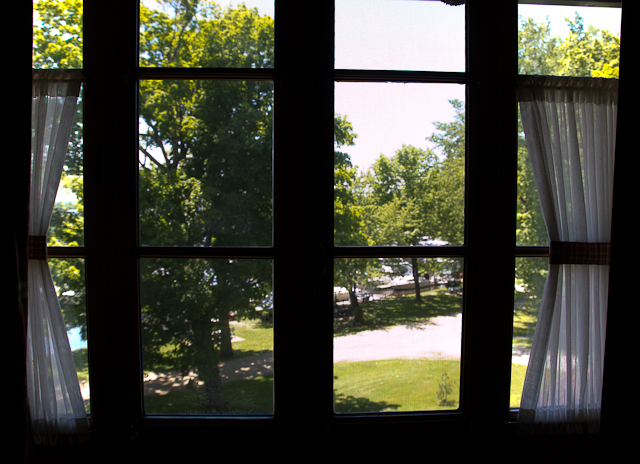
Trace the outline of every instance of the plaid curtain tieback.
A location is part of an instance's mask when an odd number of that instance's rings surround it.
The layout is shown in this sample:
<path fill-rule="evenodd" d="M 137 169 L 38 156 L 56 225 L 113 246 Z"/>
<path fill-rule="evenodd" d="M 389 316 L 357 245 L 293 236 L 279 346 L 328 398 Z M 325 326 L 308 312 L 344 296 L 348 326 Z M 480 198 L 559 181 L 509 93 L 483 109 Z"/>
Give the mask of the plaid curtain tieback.
<path fill-rule="evenodd" d="M 27 238 L 29 239 L 28 243 L 29 259 L 43 260 L 47 259 L 47 236 L 31 236 L 31 235 Z"/>
<path fill-rule="evenodd" d="M 610 265 L 610 255 L 611 243 L 568 242 L 556 241 L 551 241 L 550 247 L 549 264 L 572 264 L 595 265 Z"/>

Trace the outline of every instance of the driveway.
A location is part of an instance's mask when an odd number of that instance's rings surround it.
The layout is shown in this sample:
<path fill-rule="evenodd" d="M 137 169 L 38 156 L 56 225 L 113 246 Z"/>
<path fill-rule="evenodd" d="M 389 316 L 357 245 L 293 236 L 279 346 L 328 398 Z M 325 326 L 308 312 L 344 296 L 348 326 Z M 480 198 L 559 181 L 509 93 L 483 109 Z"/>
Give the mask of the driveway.
<path fill-rule="evenodd" d="M 364 332 L 334 338 L 334 362 L 348 362 L 377 360 L 401 358 L 460 359 L 461 346 L 462 314 L 452 317 L 443 316 L 431 319 L 428 323 L 422 323 Z"/>
<path fill-rule="evenodd" d="M 461 349 L 462 314 L 453 317 L 445 316 L 433 318 L 427 323 L 399 326 L 378 330 L 364 332 L 334 338 L 334 362 L 343 362 L 366 361 L 401 358 L 450 359 L 460 359 Z M 512 351 L 512 363 L 528 365 L 529 349 L 515 344 Z"/>

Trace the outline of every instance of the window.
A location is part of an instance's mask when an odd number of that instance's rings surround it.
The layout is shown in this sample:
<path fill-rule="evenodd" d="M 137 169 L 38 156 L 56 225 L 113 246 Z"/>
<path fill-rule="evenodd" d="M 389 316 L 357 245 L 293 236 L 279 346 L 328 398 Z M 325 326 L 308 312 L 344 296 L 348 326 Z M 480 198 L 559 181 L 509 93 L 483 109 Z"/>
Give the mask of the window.
<path fill-rule="evenodd" d="M 397 441 L 435 436 L 442 444 L 483 443 L 482 437 L 507 439 L 504 423 L 509 417 L 514 272 L 515 246 L 517 115 L 512 91 L 517 75 L 517 3 L 485 8 L 474 2 L 459 7 L 466 12 L 466 62 L 454 69 L 387 69 L 378 64 L 339 68 L 334 49 L 334 7 L 322 2 L 311 5 L 275 0 L 275 54 L 273 67 L 140 67 L 138 38 L 138 2 L 86 2 L 83 67 L 86 72 L 84 142 L 85 251 L 92 420 L 96 439 L 119 445 L 133 441 L 154 456 L 181 455 L 185 442 L 200 453 L 216 438 L 239 447 L 238 436 L 249 436 L 263 443 L 281 443 L 282 435 L 320 446 L 327 441 L 338 448 L 352 436 Z M 338 86 L 355 82 L 386 82 L 463 87 L 466 124 L 464 238 L 452 246 L 368 246 L 334 241 L 334 95 Z M 146 200 L 141 192 L 139 135 L 147 130 L 140 121 L 139 85 L 162 83 L 205 83 L 269 82 L 273 84 L 272 240 L 256 242 L 246 241 L 210 247 L 151 242 L 161 236 L 154 229 L 163 218 L 150 219 L 148 229 L 140 215 Z M 194 414 L 189 418 L 145 413 L 143 341 L 147 325 L 140 312 L 147 299 L 141 277 L 150 263 L 160 261 L 213 261 L 272 262 L 273 316 L 274 363 L 273 414 L 217 417 Z M 401 415 L 334 415 L 333 308 L 334 272 L 342 259 L 409 258 L 458 260 L 464 274 L 459 377 L 459 403 L 456 409 Z M 258 445 L 251 442 L 246 448 L 257 451 Z M 149 274 L 162 275 L 157 265 Z M 505 27 L 486 28 L 495 23 Z"/>
<path fill-rule="evenodd" d="M 518 70 L 520 75 L 540 75 L 603 78 L 619 78 L 619 66 L 621 9 L 612 4 L 604 8 L 585 6 L 525 4 L 519 3 L 518 53 L 519 57 Z M 549 238 L 544 221 L 523 132 L 521 118 L 518 110 L 518 195 L 516 219 L 516 240 L 517 250 L 515 284 L 513 346 L 514 360 L 512 368 L 512 392 L 511 405 L 514 409 L 520 406 L 520 399 L 547 274 L 548 274 Z"/>

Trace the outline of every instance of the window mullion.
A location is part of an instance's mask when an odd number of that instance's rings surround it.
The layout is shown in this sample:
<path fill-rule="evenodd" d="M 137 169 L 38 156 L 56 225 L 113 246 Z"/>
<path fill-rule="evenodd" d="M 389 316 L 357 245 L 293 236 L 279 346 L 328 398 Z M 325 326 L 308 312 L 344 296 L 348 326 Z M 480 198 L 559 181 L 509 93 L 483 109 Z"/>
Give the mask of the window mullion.
<path fill-rule="evenodd" d="M 511 348 L 511 329 L 514 267 L 516 158 L 516 104 L 513 92 L 504 90 L 514 88 L 517 71 L 517 1 L 487 7 L 476 2 L 468 2 L 468 49 L 469 69 L 474 78 L 473 84 L 469 86 L 467 157 L 468 182 L 467 187 L 467 241 L 470 251 L 467 267 L 467 298 L 463 348 L 464 361 L 463 392 L 464 409 L 473 421 L 482 421 L 484 432 L 492 433 L 503 423 L 508 409 Z M 486 27 L 490 24 L 501 24 L 501 27 Z M 498 51 L 494 44 L 501 44 Z"/>
<path fill-rule="evenodd" d="M 117 443 L 129 438 L 141 416 L 141 373 L 140 369 L 136 242 L 137 213 L 136 188 L 137 151 L 136 85 L 132 76 L 136 61 L 137 35 L 137 2 L 92 1 L 84 4 L 85 124 L 85 234 L 88 323 L 91 383 L 92 419 L 97 438 L 114 437 Z"/>
<path fill-rule="evenodd" d="M 313 435 L 313 429 L 330 418 L 332 411 L 332 331 L 330 306 L 332 278 L 330 248 L 332 242 L 333 140 L 333 6 L 331 2 L 309 3 L 277 1 L 276 54 L 274 192 L 275 259 L 274 266 L 274 329 L 275 421 L 286 426 L 287 433 Z"/>

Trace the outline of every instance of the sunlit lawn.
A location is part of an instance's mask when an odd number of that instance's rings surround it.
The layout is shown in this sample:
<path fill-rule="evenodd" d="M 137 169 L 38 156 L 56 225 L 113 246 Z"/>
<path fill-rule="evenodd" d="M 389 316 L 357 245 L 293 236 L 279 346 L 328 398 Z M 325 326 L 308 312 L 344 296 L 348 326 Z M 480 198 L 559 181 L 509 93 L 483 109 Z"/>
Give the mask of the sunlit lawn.
<path fill-rule="evenodd" d="M 515 408 L 520 407 L 520 403 L 522 394 L 527 366 L 518 364 L 512 364 L 511 381 L 510 407 Z"/>
<path fill-rule="evenodd" d="M 236 358 L 255 354 L 273 349 L 273 324 L 269 323 L 264 323 L 258 320 L 243 320 L 236 324 L 232 324 L 234 336 L 244 339 L 241 341 L 236 341 L 232 343 L 234 354 Z"/>
<path fill-rule="evenodd" d="M 513 335 L 515 344 L 529 348 L 531 348 L 532 340 L 537 321 L 538 313 L 537 307 L 535 299 L 528 299 L 524 293 L 518 292 L 514 292 L 514 298 L 516 302 L 513 319 Z"/>
<path fill-rule="evenodd" d="M 459 389 L 460 361 L 425 360 L 421 359 L 391 359 L 393 360 L 340 363 L 334 364 L 334 394 L 335 412 L 343 413 L 428 411 L 454 409 L 459 407 Z M 524 365 L 512 364 L 512 376 L 510 400 L 510 407 L 519 407 L 526 370 Z M 452 391 L 448 398 L 452 403 L 444 406 L 438 396 L 444 373 L 448 374 L 448 379 L 451 383 Z"/>
<path fill-rule="evenodd" d="M 334 407 L 336 412 L 343 413 L 388 412 L 424 411 L 454 409 L 459 407 L 459 392 L 460 362 L 417 359 L 392 359 L 376 361 L 334 363 Z M 451 390 L 446 398 L 437 398 L 441 383 L 443 387 L 447 381 Z"/>

